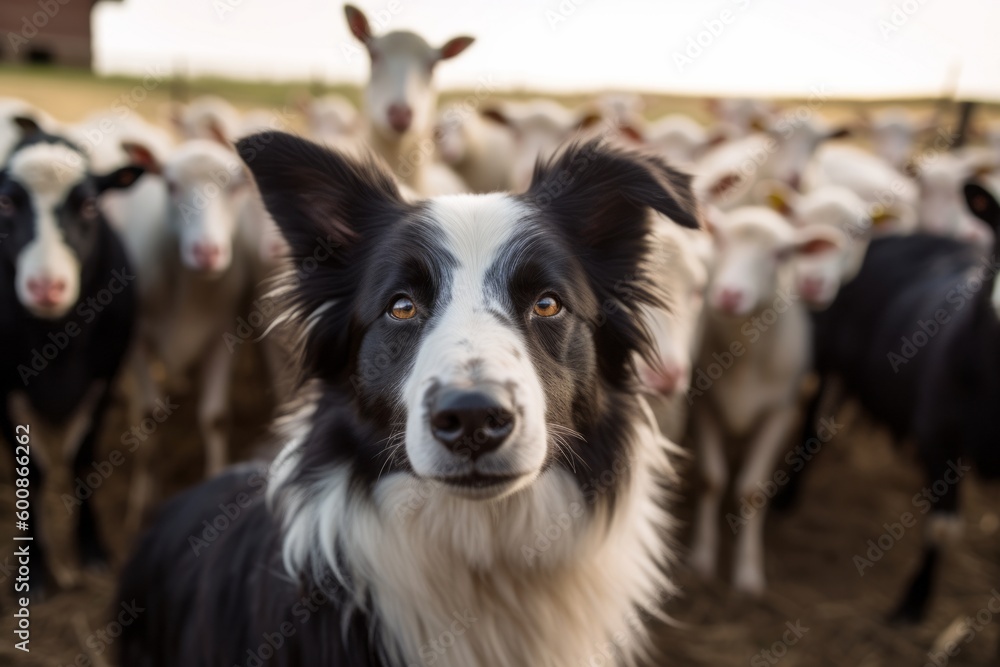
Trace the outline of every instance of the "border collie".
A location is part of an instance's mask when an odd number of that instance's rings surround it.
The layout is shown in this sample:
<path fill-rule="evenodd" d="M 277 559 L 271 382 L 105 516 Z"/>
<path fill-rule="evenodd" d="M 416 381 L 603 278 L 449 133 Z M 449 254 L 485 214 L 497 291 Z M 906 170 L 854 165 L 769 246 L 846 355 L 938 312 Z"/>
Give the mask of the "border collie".
<path fill-rule="evenodd" d="M 527 193 L 448 196 L 408 204 L 385 169 L 370 161 L 356 161 L 290 135 L 264 132 L 237 144 L 290 248 L 294 268 L 287 283 L 287 319 L 302 326 L 303 404 L 281 424 L 285 446 L 270 468 L 245 463 L 169 502 L 124 571 L 120 595 L 145 610 L 119 641 L 123 665 L 276 665 L 524 667 L 632 664 L 649 648 L 643 622 L 673 589 L 667 577 L 669 517 L 663 502 L 669 447 L 634 383 L 633 354 L 648 352 L 650 342 L 641 320 L 641 306 L 665 303 L 647 272 L 654 210 L 689 228 L 700 225 L 688 178 L 655 159 L 593 142 L 569 147 L 537 170 Z"/>

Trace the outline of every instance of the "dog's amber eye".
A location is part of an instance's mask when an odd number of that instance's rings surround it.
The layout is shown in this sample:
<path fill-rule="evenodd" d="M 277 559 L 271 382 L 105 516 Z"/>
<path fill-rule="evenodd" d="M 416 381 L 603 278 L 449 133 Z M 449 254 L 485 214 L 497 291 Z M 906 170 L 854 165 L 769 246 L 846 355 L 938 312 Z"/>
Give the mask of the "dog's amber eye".
<path fill-rule="evenodd" d="M 406 297 L 399 297 L 393 304 L 388 313 L 395 319 L 402 320 L 407 320 L 416 316 L 417 312 L 417 308 L 410 298 Z"/>
<path fill-rule="evenodd" d="M 551 317 L 556 315 L 561 311 L 562 307 L 558 299 L 555 296 L 547 295 L 540 298 L 535 304 L 533 310 L 534 314 L 540 317 Z"/>

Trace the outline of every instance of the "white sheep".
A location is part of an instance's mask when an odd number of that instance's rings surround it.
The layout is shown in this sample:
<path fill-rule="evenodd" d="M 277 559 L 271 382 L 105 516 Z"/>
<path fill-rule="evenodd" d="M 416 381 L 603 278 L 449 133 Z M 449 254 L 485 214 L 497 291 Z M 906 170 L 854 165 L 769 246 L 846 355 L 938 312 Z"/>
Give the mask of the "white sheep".
<path fill-rule="evenodd" d="M 664 435 L 673 442 L 681 442 L 685 431 L 691 370 L 699 349 L 703 320 L 703 305 L 713 251 L 711 239 L 706 231 L 683 229 L 658 215 L 653 237 L 658 247 L 650 272 L 668 300 L 668 308 L 644 308 L 644 317 L 654 343 L 652 359 L 636 358 L 636 366 L 639 379 Z"/>
<path fill-rule="evenodd" d="M 481 193 L 510 190 L 513 184 L 512 175 L 517 152 L 516 138 L 512 128 L 490 116 L 484 116 L 478 110 L 463 104 L 453 104 L 446 107 L 440 112 L 434 134 L 438 156 L 461 177 L 472 192 Z"/>
<path fill-rule="evenodd" d="M 345 5 L 346 18 L 352 34 L 366 46 L 370 57 L 371 73 L 364 92 L 366 122 L 365 139 L 370 148 L 383 159 L 399 180 L 423 196 L 460 193 L 467 189 L 459 177 L 447 167 L 435 161 L 433 135 L 437 97 L 432 78 L 435 63 L 458 56 L 473 43 L 474 38 L 464 36 L 451 39 L 439 48 L 433 47 L 415 32 L 395 31 L 379 36 L 374 35 L 364 14 L 353 5 Z"/>
<path fill-rule="evenodd" d="M 812 251 L 817 236 L 810 229 L 796 230 L 784 217 L 769 208 L 749 206 L 724 213 L 711 209 L 708 215 L 717 253 L 707 297 L 704 338 L 689 393 L 700 470 L 706 482 L 695 513 L 691 565 L 706 578 L 714 573 L 718 554 L 721 500 L 729 478 L 726 443 L 739 443 L 742 464 L 734 487 L 738 508 L 725 519 L 736 535 L 732 585 L 739 590 L 759 595 L 765 588 L 763 531 L 767 500 L 777 492 L 776 464 L 795 424 L 801 382 L 810 365 L 810 330 L 807 310 L 793 291 L 790 258 Z"/>
<path fill-rule="evenodd" d="M 682 167 L 690 166 L 709 144 L 709 133 L 701 124 L 685 114 L 670 114 L 647 124 L 644 136 L 648 149 L 660 155 L 670 163 Z"/>

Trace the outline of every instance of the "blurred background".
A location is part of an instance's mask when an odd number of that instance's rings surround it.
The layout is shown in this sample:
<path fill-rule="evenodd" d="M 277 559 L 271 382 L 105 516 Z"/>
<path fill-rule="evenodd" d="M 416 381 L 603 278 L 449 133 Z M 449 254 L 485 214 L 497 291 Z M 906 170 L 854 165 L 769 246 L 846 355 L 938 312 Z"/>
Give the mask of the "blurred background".
<path fill-rule="evenodd" d="M 963 136 L 956 144 L 990 145 L 1000 137 L 1000 4 L 993 0 L 728 0 L 701 2 L 641 0 L 357 0 L 375 34 L 412 29 L 436 46 L 459 34 L 476 37 L 465 53 L 435 68 L 440 107 L 487 90 L 487 108 L 538 98 L 556 101 L 575 118 L 595 107 L 634 119 L 642 141 L 655 141 L 649 129 L 667 115 L 682 114 L 700 126 L 692 142 L 710 142 L 726 121 L 719 110 L 733 97 L 773 112 L 810 106 L 828 122 L 852 127 L 851 143 L 874 151 L 871 130 L 884 112 L 913 121 L 912 154 L 931 144 L 939 129 Z M 918 560 L 920 531 L 910 531 L 861 577 L 853 559 L 907 509 L 923 482 L 918 467 L 875 425 L 851 413 L 847 430 L 831 441 L 795 512 L 773 516 L 766 530 L 769 588 L 760 600 L 734 593 L 726 580 L 703 581 L 679 567 L 682 595 L 666 604 L 677 625 L 658 631 L 657 643 L 674 665 L 892 666 L 933 664 L 930 653 L 962 619 L 981 608 L 1000 579 L 999 491 L 970 479 L 963 490 L 964 539 L 948 556 L 929 617 L 913 628 L 889 625 L 884 617 Z M 321 101 L 333 93 L 362 113 L 362 89 L 369 75 L 368 55 L 348 29 L 341 3 L 308 0 L 0 0 L 0 98 L 15 98 L 67 125 L 124 105 L 141 120 L 179 136 L 178 115 L 206 96 L 217 97 L 245 118 L 260 112 L 266 124 L 333 142 Z M 80 571 L 66 591 L 32 607 L 34 648 L 28 656 L 0 643 L 0 665 L 110 665 L 113 638 L 101 634 L 114 601 L 114 576 L 137 534 L 127 520 L 130 481 L 139 463 L 129 455 L 93 492 L 104 537 L 112 551 L 112 567 L 106 572 Z M 247 344 L 235 350 L 228 434 L 230 460 L 245 459 L 267 449 L 260 443 L 279 393 L 265 381 L 267 361 L 259 346 Z M 203 477 L 203 444 L 197 420 L 199 388 L 190 387 L 173 397 L 179 408 L 156 432 L 165 446 L 150 455 L 162 499 Z M 62 497 L 77 481 L 65 470 L 49 479 L 45 502 L 58 554 L 72 553 L 71 519 Z M 995 665 L 1000 622 L 992 622 L 948 662 L 954 665 Z M 98 461 L 132 428 L 123 400 L 114 406 Z M 698 484 L 688 461 L 679 494 L 680 542 L 687 542 L 691 492 Z M 11 541 L 0 540 L 0 604 L 10 606 Z M 0 467 L 0 508 L 9 509 L 12 477 L 6 460 Z M 792 646 L 781 640 L 789 625 L 809 628 Z M 703 147 L 686 145 L 682 161 L 695 162 Z M 5 612 L 0 634 L 9 638 L 13 623 Z"/>

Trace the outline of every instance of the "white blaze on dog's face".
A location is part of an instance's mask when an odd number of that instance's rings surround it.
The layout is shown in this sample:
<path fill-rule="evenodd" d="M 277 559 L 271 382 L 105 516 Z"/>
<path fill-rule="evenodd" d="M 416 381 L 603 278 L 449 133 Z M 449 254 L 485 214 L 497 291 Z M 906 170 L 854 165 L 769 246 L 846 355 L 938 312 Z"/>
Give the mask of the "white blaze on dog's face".
<path fill-rule="evenodd" d="M 521 328 L 527 321 L 517 321 L 503 274 L 531 242 L 530 211 L 508 197 L 495 195 L 483 197 L 464 196 L 444 199 L 428 204 L 427 217 L 440 233 L 444 248 L 454 258 L 435 324 L 424 335 L 403 390 L 407 416 L 405 447 L 412 467 L 421 478 L 470 480 L 469 488 L 458 487 L 471 496 L 494 493 L 497 485 L 507 494 L 529 483 L 540 471 L 548 456 L 546 421 L 546 395 Z M 521 313 L 528 321 L 541 317 L 564 317 L 558 295 L 539 294 L 530 313 Z"/>
<path fill-rule="evenodd" d="M 321 244 L 328 259 L 291 287 L 293 318 L 307 323 L 304 366 L 324 389 L 317 415 L 349 402 L 352 427 L 303 445 L 312 464 L 351 462 L 354 475 L 374 486 L 386 475 L 405 473 L 440 483 L 448 492 L 465 499 L 498 499 L 525 488 L 551 467 L 584 480 L 589 471 L 604 469 L 627 454 L 629 429 L 610 429 L 602 420 L 622 418 L 609 404 L 634 394 L 633 354 L 648 352 L 640 308 L 659 303 L 647 278 L 651 207 L 683 226 L 698 226 L 697 210 L 685 177 L 655 160 L 605 148 L 595 142 L 572 148 L 542 171 L 526 195 L 461 195 L 408 203 L 401 198 L 393 180 L 374 164 L 359 164 L 289 135 L 267 134 L 241 141 L 239 147 L 258 182 L 264 201 L 288 241 L 292 260 L 313 257 Z"/>
<path fill-rule="evenodd" d="M 356 38 L 363 43 L 369 52 L 371 63 L 371 76 L 365 91 L 365 103 L 369 121 L 380 136 L 387 141 L 397 141 L 408 133 L 421 136 L 432 127 L 437 99 L 432 83 L 434 68 L 439 61 L 452 58 L 463 52 L 474 40 L 470 37 L 456 37 L 439 48 L 432 47 L 420 36 L 410 32 L 398 31 L 375 37 L 364 14 L 352 5 L 344 5 L 349 28 Z"/>
<path fill-rule="evenodd" d="M 0 173 L 0 231 L 5 235 L 0 246 L 4 261 L 12 267 L 15 291 L 19 301 L 30 313 L 40 318 L 55 319 L 65 316 L 80 297 L 82 275 L 100 239 L 103 222 L 97 203 L 98 194 L 109 188 L 128 187 L 142 173 L 141 169 L 126 167 L 104 176 L 96 177 L 88 172 L 88 164 L 81 151 L 62 138 L 46 135 L 30 120 L 20 119 L 24 124 L 22 141 L 14 148 L 5 170 Z"/>

